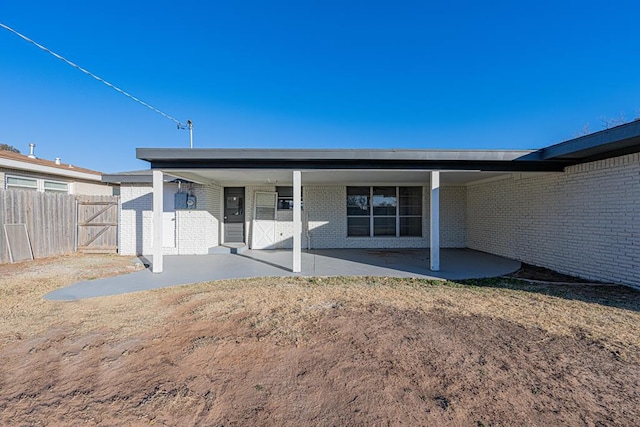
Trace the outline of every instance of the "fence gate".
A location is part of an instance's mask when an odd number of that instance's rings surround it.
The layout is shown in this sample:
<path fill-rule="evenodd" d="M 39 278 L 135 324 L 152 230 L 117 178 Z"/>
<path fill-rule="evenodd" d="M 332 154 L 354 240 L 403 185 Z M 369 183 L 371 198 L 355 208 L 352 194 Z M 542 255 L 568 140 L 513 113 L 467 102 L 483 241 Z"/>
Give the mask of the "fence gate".
<path fill-rule="evenodd" d="M 78 225 L 77 236 L 78 251 L 86 253 L 117 253 L 118 200 L 118 196 L 78 196 L 77 203 L 77 223 Z"/>

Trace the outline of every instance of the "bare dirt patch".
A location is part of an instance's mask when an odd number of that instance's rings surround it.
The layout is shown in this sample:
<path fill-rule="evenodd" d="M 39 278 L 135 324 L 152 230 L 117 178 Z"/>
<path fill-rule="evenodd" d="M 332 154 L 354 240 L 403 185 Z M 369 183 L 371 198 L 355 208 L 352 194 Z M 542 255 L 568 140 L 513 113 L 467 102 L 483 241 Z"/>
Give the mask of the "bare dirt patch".
<path fill-rule="evenodd" d="M 599 283 L 584 279 L 579 277 L 563 274 L 553 270 L 542 267 L 536 266 L 530 264 L 522 263 L 521 268 L 508 276 L 514 278 L 546 282 L 575 283 Z"/>
<path fill-rule="evenodd" d="M 498 426 L 507 425 L 640 425 L 640 293 L 624 288 L 546 289 L 505 281 L 485 281 L 479 286 L 400 279 L 364 278 L 302 279 L 280 278 L 220 282 L 72 302 L 42 302 L 26 315 L 18 315 L 0 332 L 3 367 L 0 373 L 0 425 L 445 425 Z M 23 286 L 38 287 L 47 274 L 35 281 L 22 277 Z M 128 261 L 106 268 L 126 269 Z M 0 315 L 6 311 L 4 296 L 0 304 Z M 51 260 L 61 265 L 77 259 Z M 28 298 L 45 292 L 30 290 Z M 106 256 L 105 263 L 117 262 Z"/>

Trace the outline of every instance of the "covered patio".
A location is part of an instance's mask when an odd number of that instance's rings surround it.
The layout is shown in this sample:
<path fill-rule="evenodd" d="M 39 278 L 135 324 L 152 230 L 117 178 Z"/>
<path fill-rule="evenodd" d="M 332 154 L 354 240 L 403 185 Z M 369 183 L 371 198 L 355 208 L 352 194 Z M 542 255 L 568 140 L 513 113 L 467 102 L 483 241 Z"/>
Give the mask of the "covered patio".
<path fill-rule="evenodd" d="M 442 221 L 448 221 L 445 227 L 465 231 L 465 196 L 441 209 L 441 185 L 463 187 L 472 182 L 496 179 L 516 173 L 520 176 L 562 171 L 564 162 L 521 161 L 532 151 L 347 150 L 309 150 L 137 149 L 138 158 L 151 162 L 153 195 L 153 273 L 164 273 L 163 256 L 167 255 L 163 239 L 163 208 L 166 176 L 171 176 L 211 188 L 217 195 L 229 188 L 237 188 L 248 205 L 241 207 L 243 225 L 238 228 L 238 240 L 228 240 L 225 234 L 233 225 L 227 223 L 227 208 L 222 212 L 221 206 L 229 198 L 225 195 L 213 203 L 212 216 L 221 222 L 215 245 L 231 241 L 242 242 L 252 249 L 278 249 L 279 240 L 289 240 L 289 267 L 292 273 L 303 273 L 306 269 L 301 249 L 356 248 L 427 248 L 428 258 L 421 258 L 420 271 L 436 273 L 444 267 L 440 254 L 440 249 L 467 246 L 464 236 L 445 242 L 441 240 Z M 291 187 L 289 228 L 285 233 L 276 231 L 275 203 L 280 194 L 275 191 L 283 185 Z M 268 233 L 273 238 L 258 242 L 248 235 L 265 237 Z M 255 256 L 264 258 L 284 256 L 280 254 L 261 254 Z M 269 222 L 258 216 L 268 212 Z M 309 191 L 303 202 L 303 186 Z M 351 200 L 363 200 L 361 206 Z M 266 198 L 268 202 L 259 202 L 260 197 Z"/>
<path fill-rule="evenodd" d="M 118 248 L 121 255 L 132 256 L 141 254 L 153 259 L 152 272 L 170 274 L 162 265 L 165 256 L 171 269 L 176 265 L 171 257 L 213 254 L 234 247 L 277 250 L 254 255 L 293 273 L 309 274 L 309 254 L 320 255 L 320 251 L 421 249 L 417 273 L 435 276 L 448 268 L 444 251 L 454 248 L 469 248 L 592 279 L 637 284 L 634 226 L 638 223 L 633 208 L 637 188 L 629 178 L 637 175 L 640 123 L 637 121 L 536 150 L 400 150 L 203 148 L 137 148 L 137 158 L 149 162 L 150 169 L 103 176 L 103 181 L 120 185 L 121 201 Z M 231 267 L 218 265 L 223 274 Z M 378 263 L 392 257 L 378 257 Z"/>
<path fill-rule="evenodd" d="M 452 280 L 501 276 L 520 269 L 520 262 L 469 249 L 440 249 L 440 271 L 431 271 L 429 267 L 430 251 L 425 249 L 327 249 L 301 251 L 302 272 L 294 274 L 290 250 L 249 250 L 241 254 L 191 255 L 164 256 L 165 271 L 162 275 L 154 274 L 150 268 L 129 274 L 103 279 L 82 282 L 47 294 L 45 300 L 74 300 L 135 292 L 210 281 L 262 277 L 290 277 L 368 276 Z M 153 258 L 149 261 L 153 267 Z"/>

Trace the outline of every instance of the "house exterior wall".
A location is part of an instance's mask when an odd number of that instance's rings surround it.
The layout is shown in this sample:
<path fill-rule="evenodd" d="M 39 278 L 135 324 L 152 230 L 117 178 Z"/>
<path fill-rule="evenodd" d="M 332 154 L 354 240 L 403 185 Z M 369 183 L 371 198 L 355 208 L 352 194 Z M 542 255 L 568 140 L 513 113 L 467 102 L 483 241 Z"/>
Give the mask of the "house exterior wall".
<path fill-rule="evenodd" d="M 143 227 L 143 214 L 152 212 L 152 186 L 145 184 L 121 184 L 120 207 L 119 244 L 119 253 L 122 255 L 132 255 L 147 254 L 151 252 L 143 252 L 143 239 L 145 237 L 150 240 L 152 234 L 147 228 L 146 233 Z M 150 247 L 148 243 L 144 246 Z"/>
<path fill-rule="evenodd" d="M 222 188 L 217 185 L 202 186 L 196 185 L 191 189 L 196 198 L 197 209 L 193 210 L 176 210 L 176 244 L 178 254 L 207 254 L 209 248 L 219 245 L 219 236 L 221 213 L 220 205 Z"/>
<path fill-rule="evenodd" d="M 165 255 L 182 254 L 207 254 L 209 248 L 217 245 L 219 240 L 220 204 L 220 187 L 213 185 L 208 186 L 194 185 L 192 190 L 197 200 L 197 209 L 175 211 L 175 224 L 176 248 L 165 247 L 163 251 Z M 119 253 L 123 255 L 148 255 L 152 253 L 153 243 L 152 186 L 148 184 L 121 184 L 120 204 Z"/>
<path fill-rule="evenodd" d="M 114 187 L 110 185 L 103 184 L 90 182 L 74 181 L 71 186 L 72 190 L 72 194 L 84 195 L 109 196 L 114 195 Z"/>
<path fill-rule="evenodd" d="M 276 249 L 289 249 L 293 247 L 293 214 L 292 210 L 277 210 L 276 217 Z M 251 247 L 253 228 L 252 223 L 254 214 L 255 192 L 276 192 L 276 186 L 245 186 L 245 241 Z M 305 234 L 304 219 L 304 211 L 303 213 L 303 228 L 302 247 L 306 249 L 307 243 Z M 305 186 L 305 192 L 307 191 Z"/>
<path fill-rule="evenodd" d="M 38 179 L 48 179 L 56 181 L 68 183 L 69 185 L 69 194 L 88 195 L 102 196 L 105 195 L 114 195 L 113 186 L 104 183 L 87 180 L 74 179 L 51 174 L 39 173 L 17 169 L 4 168 L 0 168 L 0 180 L 4 189 L 6 175 L 10 175 L 21 176 Z"/>
<path fill-rule="evenodd" d="M 305 186 L 303 180 L 303 200 L 304 208 L 302 214 L 302 248 L 308 248 L 307 231 L 310 238 L 310 246 L 315 249 L 336 248 L 422 248 L 429 247 L 429 186 L 423 186 L 423 202 L 422 237 L 347 237 L 346 190 L 346 186 Z M 462 186 L 441 187 L 441 247 L 466 247 L 466 187 Z M 293 226 L 292 222 L 293 214 L 291 210 L 278 210 L 276 228 L 276 248 L 292 248 Z M 247 242 L 251 243 L 251 233 L 255 192 L 275 192 L 275 186 L 249 186 L 245 188 L 246 208 L 246 222 Z"/>
<path fill-rule="evenodd" d="M 609 281 L 640 286 L 640 153 L 568 167 L 564 172 L 523 178 L 516 173 L 505 179 L 469 185 L 467 189 L 468 247 L 593 280 Z"/>
<path fill-rule="evenodd" d="M 308 235 L 312 248 L 420 248 L 429 247 L 429 186 L 423 186 L 423 204 L 422 237 L 347 237 L 346 186 L 304 186 L 302 221 L 302 248 L 309 248 Z M 216 185 L 194 186 L 193 191 L 197 198 L 197 210 L 176 210 L 176 248 L 164 248 L 164 254 L 206 254 L 209 248 L 218 245 L 221 240 L 223 187 Z M 119 234 L 119 250 L 122 255 L 151 254 L 153 245 L 152 238 L 152 187 L 148 184 L 122 184 L 121 189 L 121 208 Z M 466 187 L 441 187 L 441 247 L 466 247 Z M 276 224 L 276 249 L 292 249 L 293 231 L 293 212 L 289 210 L 278 210 Z M 246 243 L 251 243 L 255 192 L 275 192 L 275 186 L 246 186 L 245 191 L 245 227 Z"/>

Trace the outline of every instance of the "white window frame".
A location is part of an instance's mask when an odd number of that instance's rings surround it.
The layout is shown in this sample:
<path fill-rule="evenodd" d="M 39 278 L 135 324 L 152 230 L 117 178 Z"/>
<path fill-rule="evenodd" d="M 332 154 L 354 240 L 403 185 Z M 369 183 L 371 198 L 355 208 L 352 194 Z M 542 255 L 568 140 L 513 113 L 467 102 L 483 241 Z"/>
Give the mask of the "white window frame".
<path fill-rule="evenodd" d="M 420 231 L 418 235 L 401 236 L 400 227 L 400 222 L 401 218 L 420 218 L 421 224 L 425 215 L 400 215 L 400 188 L 407 187 L 411 187 L 420 188 L 421 214 L 423 211 L 424 198 L 423 191 L 421 186 L 391 186 L 379 185 L 377 186 L 355 186 L 358 187 L 368 187 L 369 191 L 369 215 L 365 216 L 361 215 L 357 216 L 353 216 L 347 215 L 347 222 L 349 217 L 369 218 L 369 236 L 350 236 L 347 223 L 347 238 L 418 238 L 422 238 L 424 233 L 421 226 Z M 374 215 L 374 187 L 395 187 L 395 199 L 396 197 L 395 215 Z M 375 218 L 395 218 L 395 235 L 375 235 Z"/>
<path fill-rule="evenodd" d="M 31 176 L 26 176 L 15 174 L 5 174 L 4 189 L 19 189 L 34 190 L 40 192 L 50 192 L 57 193 L 70 194 L 71 185 L 72 184 L 68 182 L 45 178 L 39 178 Z M 35 182 L 35 186 L 30 186 L 11 184 L 8 181 L 12 178 L 25 180 L 29 180 Z M 66 185 L 66 190 L 58 189 L 45 189 L 45 183 L 49 183 L 62 184 Z"/>
<path fill-rule="evenodd" d="M 53 180 L 49 179 L 42 179 L 42 190 L 43 192 L 47 192 L 60 193 L 69 194 L 70 187 L 69 183 L 62 181 Z M 47 189 L 46 187 L 46 183 L 61 184 L 65 185 L 67 189 L 55 189 L 51 188 Z"/>
<path fill-rule="evenodd" d="M 9 174 L 5 174 L 5 189 L 9 189 L 13 188 L 18 189 L 23 189 L 34 190 L 38 191 L 39 187 L 37 178 L 17 175 Z M 29 180 L 35 182 L 35 186 L 30 186 L 14 184 L 9 184 L 9 180 L 12 178 L 16 179 Z"/>

